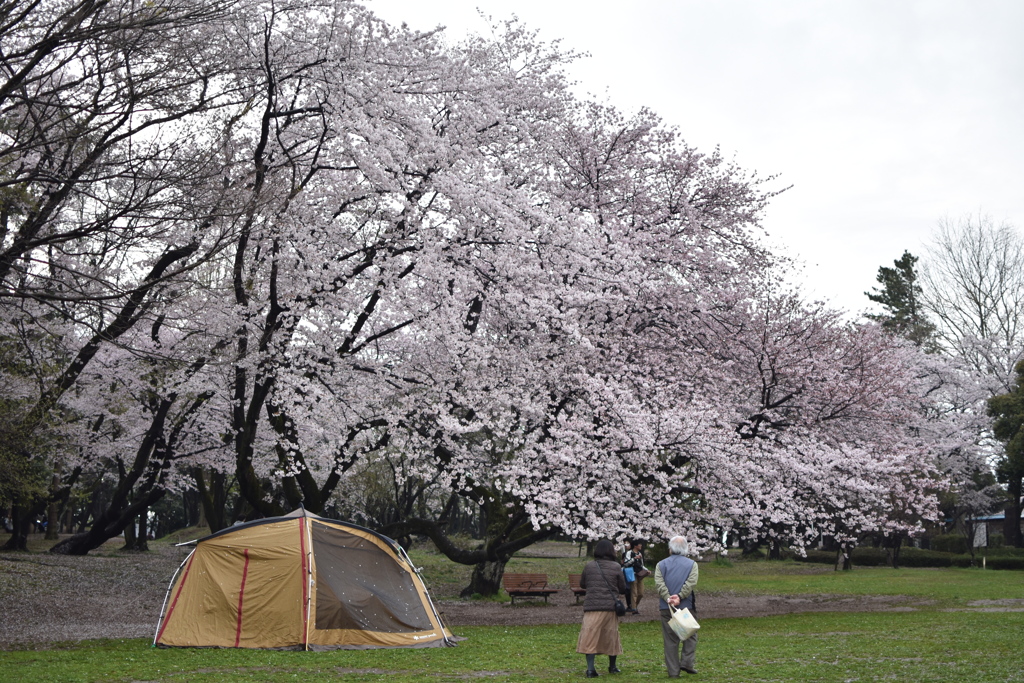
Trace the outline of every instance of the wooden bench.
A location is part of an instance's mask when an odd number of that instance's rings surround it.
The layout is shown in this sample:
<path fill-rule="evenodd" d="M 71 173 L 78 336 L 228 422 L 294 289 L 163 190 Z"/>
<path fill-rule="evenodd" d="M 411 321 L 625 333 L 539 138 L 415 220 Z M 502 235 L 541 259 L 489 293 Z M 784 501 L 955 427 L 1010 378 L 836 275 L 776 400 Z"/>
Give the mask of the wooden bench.
<path fill-rule="evenodd" d="M 557 593 L 559 589 L 547 588 L 548 579 L 546 574 L 509 573 L 505 573 L 502 580 L 504 588 L 511 598 L 513 606 L 516 597 L 543 597 L 547 603 L 548 595 Z"/>
<path fill-rule="evenodd" d="M 569 574 L 568 576 L 570 589 L 573 593 L 576 600 L 576 604 L 579 604 L 580 597 L 585 596 L 586 594 L 586 589 L 581 587 L 580 584 L 581 574 Z"/>

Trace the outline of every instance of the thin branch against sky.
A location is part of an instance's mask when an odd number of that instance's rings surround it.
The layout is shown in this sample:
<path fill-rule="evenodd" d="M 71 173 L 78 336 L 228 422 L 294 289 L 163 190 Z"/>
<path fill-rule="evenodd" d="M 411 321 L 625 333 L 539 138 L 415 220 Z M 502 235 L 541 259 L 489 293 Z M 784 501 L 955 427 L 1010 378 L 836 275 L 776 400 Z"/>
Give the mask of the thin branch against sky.
<path fill-rule="evenodd" d="M 574 0 L 450 0 L 442 4 L 394 0 L 373 0 L 366 3 L 388 21 L 423 29 L 446 25 L 451 39 L 487 28 L 476 9 L 499 20 L 515 15 L 547 39 L 562 39 L 566 47 L 591 54 L 572 69 L 580 88 L 627 109 L 648 106 L 679 127 L 688 142 L 709 152 L 716 144 L 743 166 L 765 175 L 779 174 L 778 186 L 793 186 L 770 206 L 764 226 L 787 253 L 805 262 L 804 284 L 807 295 L 825 298 L 856 313 L 871 305 L 863 293 L 872 286 L 877 269 L 909 250 L 917 255 L 940 220 L 980 212 L 1024 229 L 1024 129 L 1019 124 L 1024 104 L 1024 54 L 1018 39 L 1024 23 L 1024 2 L 943 0 L 840 2 L 805 0 L 712 2 L 707 0 L 639 0 L 624 12 L 622 3 Z"/>

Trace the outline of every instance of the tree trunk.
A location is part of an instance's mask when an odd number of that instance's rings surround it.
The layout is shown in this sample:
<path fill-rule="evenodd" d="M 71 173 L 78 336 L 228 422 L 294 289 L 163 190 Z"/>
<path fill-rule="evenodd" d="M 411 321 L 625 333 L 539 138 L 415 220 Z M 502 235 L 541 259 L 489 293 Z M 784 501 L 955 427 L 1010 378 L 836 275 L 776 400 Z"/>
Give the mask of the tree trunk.
<path fill-rule="evenodd" d="M 198 492 L 190 490 L 186 490 L 182 492 L 182 502 L 184 513 L 186 527 L 194 527 L 199 526 L 199 521 L 201 505 Z"/>
<path fill-rule="evenodd" d="M 195 468 L 192 473 L 197 486 L 198 496 L 201 504 L 200 513 L 201 526 L 208 525 L 211 532 L 216 532 L 227 527 L 230 523 L 227 517 L 227 495 L 226 474 L 212 468 L 207 476 L 202 468 Z"/>
<path fill-rule="evenodd" d="M 148 551 L 148 507 L 142 510 L 138 516 L 138 525 L 135 543 L 134 550 L 139 551 Z"/>
<path fill-rule="evenodd" d="M 1024 539 L 1021 532 L 1021 516 L 1022 510 L 1020 501 L 1022 489 L 1022 480 L 1009 481 L 1008 490 L 1010 497 L 1010 503 L 1005 512 L 1005 521 L 1004 530 L 1006 535 L 1005 539 L 1006 545 L 1012 546 L 1017 548 L 1024 547 Z"/>
<path fill-rule="evenodd" d="M 136 539 L 135 522 L 132 518 L 124 528 L 123 535 L 125 541 L 121 550 L 125 551 L 128 550 L 134 550 L 136 545 Z"/>
<path fill-rule="evenodd" d="M 148 551 L 148 526 L 147 522 L 148 512 L 148 508 L 144 508 L 137 517 L 129 521 L 124 530 L 125 542 L 122 550 L 135 551 Z"/>
<path fill-rule="evenodd" d="M 844 545 L 840 545 L 837 554 L 835 569 L 837 571 L 841 570 L 848 571 L 853 569 L 851 557 L 852 549 Z"/>
<path fill-rule="evenodd" d="M 899 569 L 899 557 L 902 546 L 903 539 L 901 535 L 894 539 L 891 545 L 887 545 L 886 548 L 891 567 L 894 569 Z"/>
<path fill-rule="evenodd" d="M 781 544 L 776 541 L 769 541 L 769 551 L 768 560 L 782 560 L 781 548 Z"/>
<path fill-rule="evenodd" d="M 146 497 L 133 503 L 123 510 L 119 511 L 110 509 L 94 521 L 93 525 L 84 533 L 76 534 L 59 542 L 48 551 L 53 554 L 66 555 L 85 555 L 90 551 L 99 547 L 108 540 L 118 535 L 133 523 L 135 516 L 146 510 L 161 499 L 165 493 L 165 489 L 151 490 Z"/>
<path fill-rule="evenodd" d="M 476 594 L 486 597 L 497 595 L 501 588 L 501 581 L 508 559 L 496 561 L 486 561 L 476 564 L 474 567 L 469 586 L 462 590 L 460 597 L 471 597 Z"/>
<path fill-rule="evenodd" d="M 59 528 L 60 524 L 59 513 L 59 504 L 55 501 L 50 501 L 47 506 L 47 524 L 45 536 L 45 540 L 59 540 Z"/>
<path fill-rule="evenodd" d="M 13 531 L 10 538 L 2 548 L 5 551 L 27 551 L 27 539 L 31 522 L 31 509 L 25 506 L 15 504 L 12 508 L 12 525 Z"/>

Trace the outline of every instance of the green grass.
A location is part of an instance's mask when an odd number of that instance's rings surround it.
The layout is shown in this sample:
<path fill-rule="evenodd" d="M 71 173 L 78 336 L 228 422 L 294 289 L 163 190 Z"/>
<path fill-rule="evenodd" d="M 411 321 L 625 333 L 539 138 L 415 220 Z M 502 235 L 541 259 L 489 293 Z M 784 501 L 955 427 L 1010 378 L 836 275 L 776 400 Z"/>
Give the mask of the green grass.
<path fill-rule="evenodd" d="M 758 618 L 705 620 L 698 649 L 699 680 L 728 681 L 912 681 L 916 683 L 969 680 L 976 683 L 1023 681 L 1019 638 L 1024 629 L 1024 613 L 960 613 L 925 611 L 921 612 L 843 614 L 830 613 Z M 153 650 L 145 640 L 95 641 L 53 650 L 0 652 L 0 670 L 5 681 L 89 682 L 94 681 L 385 681 L 391 683 L 468 680 L 509 681 L 571 681 L 583 678 L 583 657 L 574 653 L 578 626 L 477 627 L 458 629 L 468 639 L 453 649 L 345 651 L 318 653 L 226 650 Z M 624 623 L 621 629 L 624 651 L 619 663 L 626 674 L 611 680 L 651 680 L 665 678 L 657 623 Z M 607 662 L 599 657 L 599 668 Z"/>
<path fill-rule="evenodd" d="M 731 564 L 709 562 L 701 564 L 699 589 L 703 594 L 728 593 L 740 596 L 811 594 L 908 596 L 913 611 L 811 613 L 759 618 L 703 619 L 698 656 L 699 680 L 731 682 L 788 681 L 828 682 L 909 681 L 920 683 L 968 680 L 980 682 L 1024 682 L 1020 638 L 1024 630 L 1024 612 L 974 610 L 969 603 L 978 600 L 1024 600 L 1024 572 L 965 569 L 917 569 L 859 568 L 847 573 L 795 562 L 736 561 Z M 322 653 L 151 648 L 147 640 L 113 640 L 42 646 L 36 650 L 0 651 L 0 681 L 88 682 L 97 681 L 376 681 L 394 683 L 417 681 L 573 681 L 583 679 L 583 656 L 575 654 L 577 624 L 522 627 L 462 627 L 454 630 L 468 639 L 455 648 L 326 652 Z M 607 681 L 663 680 L 660 627 L 652 622 L 624 622 L 620 628 L 625 652 L 619 663 L 625 674 Z M 411 554 L 436 594 L 454 594 L 468 581 L 470 568 L 452 564 L 436 553 L 420 548 Z M 567 543 L 559 557 L 518 557 L 509 564 L 508 571 L 546 572 L 557 585 L 586 564 Z"/>
<path fill-rule="evenodd" d="M 716 566 L 712 563 L 700 564 L 699 591 L 730 592 L 741 594 L 777 595 L 816 594 L 907 596 L 936 601 L 940 607 L 965 606 L 969 601 L 992 599 L 1024 599 L 1024 572 L 950 568 L 939 569 L 913 568 L 895 570 L 888 568 L 859 568 L 852 571 L 836 571 L 794 562 L 737 562 L 730 568 Z"/>
<path fill-rule="evenodd" d="M 1024 599 L 1024 572 L 950 568 L 907 568 L 896 570 L 886 567 L 860 567 L 850 571 L 834 571 L 832 567 L 789 561 L 739 561 L 728 563 L 705 562 L 700 565 L 699 593 L 733 592 L 742 595 L 786 595 L 809 594 L 906 596 L 919 600 L 933 600 L 940 607 L 961 607 L 974 600 L 997 599 Z M 440 596 L 455 595 L 469 583 L 471 567 L 452 563 L 436 551 L 421 547 L 410 552 L 411 559 L 423 570 L 424 578 L 433 593 Z M 551 584 L 557 587 L 567 587 L 567 573 L 580 573 L 588 559 L 568 556 L 577 552 L 571 544 L 559 544 L 562 557 L 516 557 L 506 566 L 506 571 L 547 573 Z M 653 577 L 647 580 L 648 594 L 654 595 Z M 509 599 L 502 593 L 501 599 Z"/>

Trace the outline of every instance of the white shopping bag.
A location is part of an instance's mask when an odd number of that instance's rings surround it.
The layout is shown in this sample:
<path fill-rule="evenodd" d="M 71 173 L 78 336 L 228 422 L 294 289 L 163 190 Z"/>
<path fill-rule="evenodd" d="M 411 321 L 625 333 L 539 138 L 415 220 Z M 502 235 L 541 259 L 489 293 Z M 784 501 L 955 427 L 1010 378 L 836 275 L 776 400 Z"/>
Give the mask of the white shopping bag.
<path fill-rule="evenodd" d="M 686 640 L 701 627 L 686 607 L 679 611 L 670 605 L 669 607 L 672 615 L 668 623 L 673 630 L 678 636 L 680 640 Z"/>

